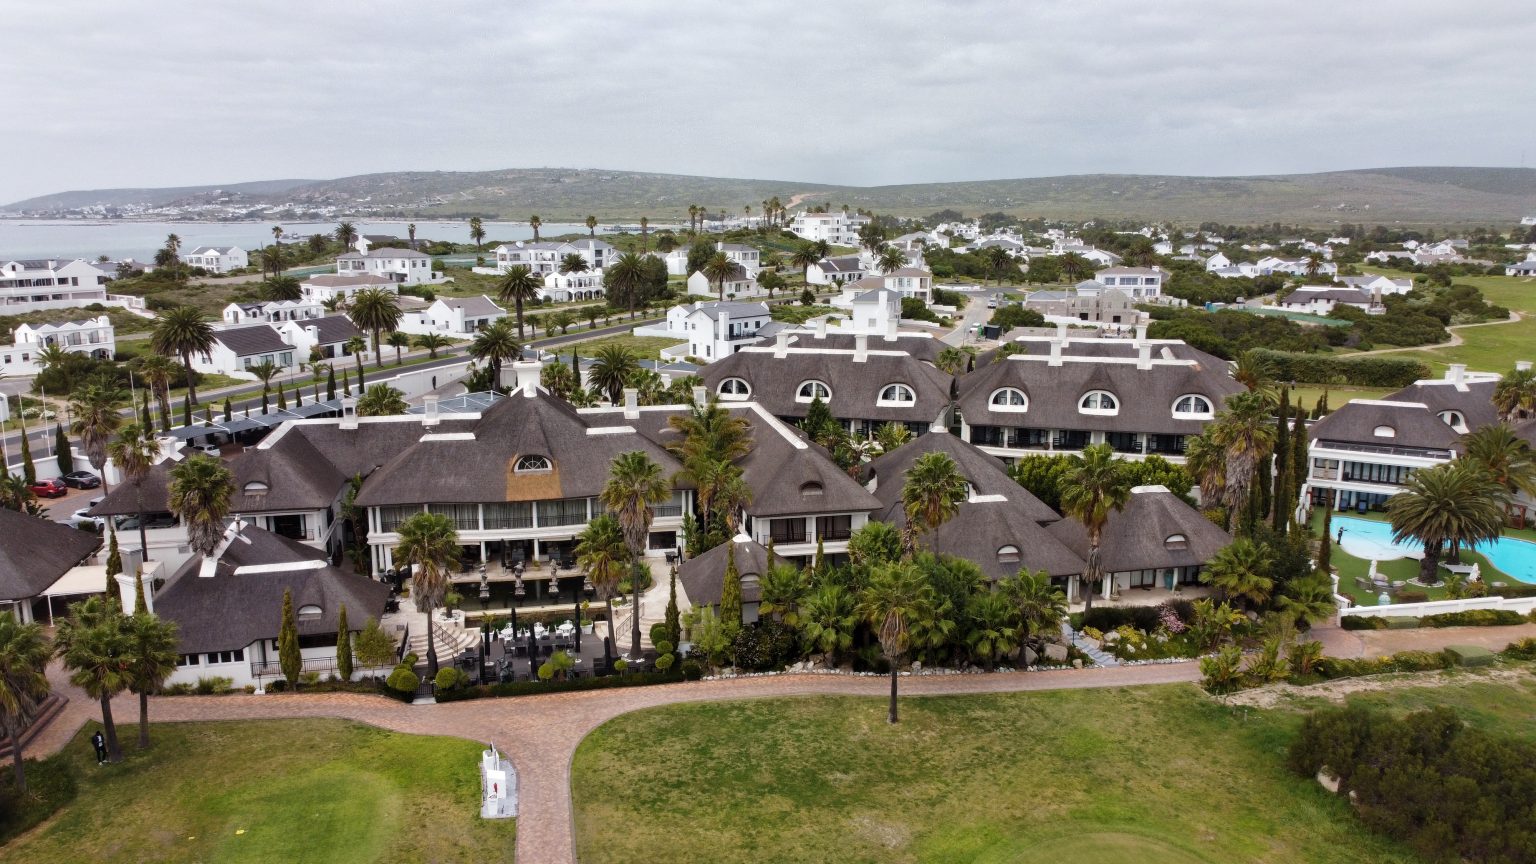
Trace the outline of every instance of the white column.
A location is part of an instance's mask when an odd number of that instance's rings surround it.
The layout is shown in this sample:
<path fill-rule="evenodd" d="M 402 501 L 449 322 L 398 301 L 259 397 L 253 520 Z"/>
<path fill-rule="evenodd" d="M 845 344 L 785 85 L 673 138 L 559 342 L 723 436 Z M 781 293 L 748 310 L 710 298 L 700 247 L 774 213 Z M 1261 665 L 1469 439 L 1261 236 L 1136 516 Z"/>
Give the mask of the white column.
<path fill-rule="evenodd" d="M 1105 600 L 1109 600 L 1111 595 L 1111 587 L 1113 583 L 1113 574 L 1106 573 L 1103 578 L 1102 589 L 1102 598 Z"/>

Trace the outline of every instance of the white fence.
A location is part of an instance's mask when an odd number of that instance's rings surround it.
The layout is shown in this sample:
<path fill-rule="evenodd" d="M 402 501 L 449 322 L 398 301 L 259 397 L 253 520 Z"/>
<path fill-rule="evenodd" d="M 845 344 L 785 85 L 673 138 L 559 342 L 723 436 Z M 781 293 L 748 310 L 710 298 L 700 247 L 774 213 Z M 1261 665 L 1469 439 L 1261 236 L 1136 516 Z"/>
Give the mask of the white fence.
<path fill-rule="evenodd" d="M 1536 597 L 1521 598 L 1483 597 L 1475 598 L 1369 606 L 1357 606 L 1340 610 L 1340 616 L 1422 617 L 1433 615 L 1481 609 L 1513 611 L 1525 615 L 1536 609 Z"/>

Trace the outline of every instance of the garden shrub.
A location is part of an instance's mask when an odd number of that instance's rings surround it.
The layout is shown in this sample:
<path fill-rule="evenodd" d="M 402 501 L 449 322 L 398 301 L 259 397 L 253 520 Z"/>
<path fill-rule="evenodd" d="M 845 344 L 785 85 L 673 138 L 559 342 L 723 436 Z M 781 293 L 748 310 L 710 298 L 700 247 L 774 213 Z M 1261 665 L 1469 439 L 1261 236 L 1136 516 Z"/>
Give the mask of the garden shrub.
<path fill-rule="evenodd" d="M 1421 619 L 1410 616 L 1390 616 L 1385 619 L 1387 629 L 1393 630 L 1416 629 L 1421 626 Z"/>
<path fill-rule="evenodd" d="M 410 667 L 403 664 L 396 667 L 387 678 L 386 683 L 390 689 L 400 692 L 414 694 L 420 685 L 420 678 Z"/>
<path fill-rule="evenodd" d="M 1525 660 L 1536 660 L 1536 637 L 1528 637 L 1508 644 L 1502 653 L 1506 656 L 1516 659 Z"/>
<path fill-rule="evenodd" d="M 197 695 L 222 695 L 230 693 L 233 688 L 233 680 L 227 677 L 215 676 L 213 677 L 200 677 L 193 689 Z"/>
<path fill-rule="evenodd" d="M 1422 603 L 1428 601 L 1428 594 L 1420 591 L 1400 591 L 1394 599 L 1395 603 L 1407 604 L 1410 603 Z"/>
<path fill-rule="evenodd" d="M 650 639 L 653 646 L 659 646 L 660 642 L 669 640 L 671 635 L 670 631 L 665 621 L 660 621 L 651 625 L 649 632 Z"/>
<path fill-rule="evenodd" d="M 665 673 L 669 671 L 676 661 L 675 655 L 671 653 L 666 653 L 659 656 L 655 662 L 655 668 L 660 672 Z"/>
<path fill-rule="evenodd" d="M 1160 612 L 1158 607 L 1096 606 L 1083 615 L 1078 629 L 1092 628 L 1105 632 L 1113 631 L 1122 626 L 1129 625 L 1136 629 L 1148 632 L 1155 632 L 1160 624 Z"/>
<path fill-rule="evenodd" d="M 1387 629 L 1388 625 L 1385 618 L 1378 616 L 1340 615 L 1342 629 L 1349 630 L 1376 630 Z"/>
<path fill-rule="evenodd" d="M 449 666 L 440 668 L 434 680 L 435 688 L 439 691 L 457 689 L 467 686 L 470 682 L 469 677 L 466 673 L 456 667 Z"/>
<path fill-rule="evenodd" d="M 1424 626 L 1435 627 L 1476 626 L 1506 626 L 1525 623 L 1526 618 L 1519 613 L 1509 610 L 1478 609 L 1427 616 L 1420 620 Z"/>
<path fill-rule="evenodd" d="M 1265 349 L 1255 349 L 1259 357 L 1270 367 L 1272 376 L 1277 380 L 1316 384 L 1330 383 L 1341 376 L 1348 385 L 1367 387 L 1405 387 L 1420 379 L 1430 377 L 1430 367 L 1416 360 L 1383 356 L 1357 357 L 1345 360 L 1336 355 L 1292 353 Z"/>
<path fill-rule="evenodd" d="M 478 685 L 437 693 L 438 702 L 448 702 L 487 698 L 511 697 L 573 691 L 580 691 L 675 683 L 683 682 L 684 676 L 674 673 L 645 672 L 634 674 L 578 678 L 560 681 L 521 681 L 484 685 Z"/>
<path fill-rule="evenodd" d="M 682 662 L 680 669 L 683 678 L 690 681 L 699 680 L 703 674 L 703 667 L 697 660 L 687 659 Z"/>

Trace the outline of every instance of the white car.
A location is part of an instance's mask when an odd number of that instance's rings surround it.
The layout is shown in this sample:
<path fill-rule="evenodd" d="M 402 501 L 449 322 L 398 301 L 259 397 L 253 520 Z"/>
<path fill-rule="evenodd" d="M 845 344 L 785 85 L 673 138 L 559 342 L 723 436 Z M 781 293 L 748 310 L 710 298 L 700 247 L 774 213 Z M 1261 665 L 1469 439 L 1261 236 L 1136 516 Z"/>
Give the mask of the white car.
<path fill-rule="evenodd" d="M 89 511 L 102 502 L 103 497 L 97 497 L 90 500 L 88 505 L 75 511 L 66 522 L 72 527 L 79 528 L 88 528 L 100 532 L 105 529 L 105 517 L 94 517 L 89 515 Z"/>

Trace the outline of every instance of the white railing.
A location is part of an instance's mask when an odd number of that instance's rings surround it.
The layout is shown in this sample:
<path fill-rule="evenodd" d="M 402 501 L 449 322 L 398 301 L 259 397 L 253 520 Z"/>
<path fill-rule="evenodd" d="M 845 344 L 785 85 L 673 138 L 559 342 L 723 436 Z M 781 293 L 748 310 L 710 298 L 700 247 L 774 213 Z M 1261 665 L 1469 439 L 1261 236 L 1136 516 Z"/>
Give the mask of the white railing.
<path fill-rule="evenodd" d="M 1362 605 L 1340 610 L 1340 616 L 1423 617 L 1432 615 L 1481 609 L 1514 611 L 1523 614 L 1529 614 L 1536 606 L 1536 597 L 1522 598 L 1506 598 L 1494 596 L 1489 597 L 1380 605 Z"/>

